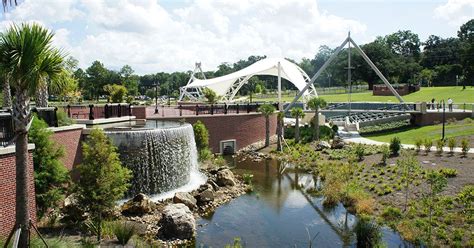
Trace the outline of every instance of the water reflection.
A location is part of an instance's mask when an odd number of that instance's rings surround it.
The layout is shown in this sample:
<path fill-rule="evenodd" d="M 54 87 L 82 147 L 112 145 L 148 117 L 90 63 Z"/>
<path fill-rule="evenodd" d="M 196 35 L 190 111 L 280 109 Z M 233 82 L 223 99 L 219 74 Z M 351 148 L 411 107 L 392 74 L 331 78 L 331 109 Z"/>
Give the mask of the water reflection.
<path fill-rule="evenodd" d="M 253 173 L 254 192 L 240 197 L 220 207 L 211 215 L 199 220 L 196 241 L 197 246 L 208 247 L 221 247 L 232 242 L 235 237 L 240 237 L 243 243 L 248 247 L 308 247 L 310 238 L 317 234 L 314 244 L 319 247 L 347 247 L 354 246 L 355 238 L 351 231 L 356 219 L 352 214 L 348 213 L 342 204 L 328 210 L 322 207 L 322 198 L 308 195 L 305 191 L 310 188 L 319 186 L 318 178 L 306 173 L 300 173 L 287 169 L 287 165 L 274 160 L 265 160 L 256 162 L 248 161 L 232 161 L 236 166 L 234 170 L 237 173 Z M 384 239 L 388 241 L 389 248 L 402 244 L 397 234 L 384 229 Z"/>

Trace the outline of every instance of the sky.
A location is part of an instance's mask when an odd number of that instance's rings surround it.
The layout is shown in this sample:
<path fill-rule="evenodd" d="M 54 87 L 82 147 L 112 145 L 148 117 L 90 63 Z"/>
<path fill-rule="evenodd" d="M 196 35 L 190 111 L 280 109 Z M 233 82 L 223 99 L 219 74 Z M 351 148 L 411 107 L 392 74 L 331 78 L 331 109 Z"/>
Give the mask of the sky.
<path fill-rule="evenodd" d="M 370 42 L 378 36 L 383 36 L 401 30 L 410 30 L 418 34 L 422 42 L 430 35 L 436 35 L 444 38 L 456 36 L 460 26 L 474 17 L 474 0 L 288 0 L 71 0 L 19 0 L 18 6 L 9 8 L 0 16 L 0 31 L 6 30 L 13 22 L 36 22 L 41 24 L 55 32 L 54 44 L 68 54 L 78 59 L 80 67 L 87 68 L 95 59 L 102 62 L 110 69 L 118 70 L 127 63 L 139 74 L 193 70 L 194 62 L 201 62 L 204 70 L 215 70 L 218 65 L 224 62 L 232 63 L 253 55 L 265 55 L 269 57 L 286 57 L 298 61 L 305 57 L 313 58 L 321 45 L 336 47 L 342 42 L 350 31 L 353 39 L 360 44 Z"/>

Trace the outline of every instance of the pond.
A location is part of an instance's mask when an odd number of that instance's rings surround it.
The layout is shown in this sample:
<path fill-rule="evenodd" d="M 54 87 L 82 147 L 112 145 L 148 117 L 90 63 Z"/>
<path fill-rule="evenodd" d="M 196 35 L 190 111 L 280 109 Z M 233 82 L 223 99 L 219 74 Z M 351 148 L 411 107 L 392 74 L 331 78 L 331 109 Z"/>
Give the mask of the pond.
<path fill-rule="evenodd" d="M 228 157 L 229 164 L 234 167 L 234 172 L 239 174 L 248 173 L 253 174 L 253 192 L 239 197 L 220 207 L 212 214 L 198 220 L 196 247 L 222 247 L 233 242 L 234 238 L 239 237 L 244 247 L 309 247 L 309 241 L 314 238 L 312 246 L 325 247 L 354 247 L 357 243 L 352 230 L 357 218 L 348 212 L 341 204 L 328 210 L 322 206 L 323 197 L 309 196 L 305 190 L 319 185 L 318 180 L 309 174 L 296 172 L 290 169 L 284 170 L 284 163 L 274 160 L 264 160 L 257 162 L 248 160 L 240 161 Z M 399 235 L 388 228 L 382 228 L 383 240 L 388 247 L 398 247 L 406 245 Z"/>

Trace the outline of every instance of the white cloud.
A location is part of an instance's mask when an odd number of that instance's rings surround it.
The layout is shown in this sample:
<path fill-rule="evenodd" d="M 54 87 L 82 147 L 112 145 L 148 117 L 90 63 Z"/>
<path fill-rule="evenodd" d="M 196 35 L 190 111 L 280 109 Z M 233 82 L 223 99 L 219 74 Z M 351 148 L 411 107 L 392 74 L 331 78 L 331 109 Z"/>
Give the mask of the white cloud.
<path fill-rule="evenodd" d="M 434 11 L 436 18 L 448 21 L 450 25 L 459 26 L 463 24 L 474 17 L 474 0 L 448 0 L 445 4 L 438 6 Z"/>
<path fill-rule="evenodd" d="M 6 16 L 6 20 L 37 20 L 56 29 L 56 44 L 62 47 L 79 60 L 82 67 L 87 67 L 95 60 L 101 60 L 107 67 L 118 68 L 125 64 L 129 64 L 139 73 L 147 73 L 161 71 L 191 70 L 195 61 L 201 61 L 205 70 L 214 70 L 221 62 L 233 62 L 251 55 L 266 55 L 270 57 L 282 56 L 298 60 L 304 57 L 313 57 L 319 46 L 325 44 L 335 46 L 342 42 L 350 29 L 354 35 L 365 36 L 366 26 L 356 20 L 352 20 L 322 12 L 318 8 L 317 2 L 313 0 L 292 0 L 288 1 L 268 0 L 232 0 L 228 1 L 212 0 L 195 0 L 177 9 L 166 9 L 155 0 L 83 0 L 79 1 L 65 0 L 58 1 L 48 0 L 26 0 Z"/>

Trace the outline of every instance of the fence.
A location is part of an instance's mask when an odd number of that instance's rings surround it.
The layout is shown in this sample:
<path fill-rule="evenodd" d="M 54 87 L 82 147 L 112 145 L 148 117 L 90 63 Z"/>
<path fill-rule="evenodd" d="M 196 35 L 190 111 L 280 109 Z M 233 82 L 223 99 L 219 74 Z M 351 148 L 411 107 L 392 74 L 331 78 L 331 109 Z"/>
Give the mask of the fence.
<path fill-rule="evenodd" d="M 235 104 L 225 104 L 198 104 L 192 105 L 186 104 L 161 106 L 156 110 L 159 112 L 154 114 L 163 117 L 193 116 L 206 115 L 218 115 L 235 114 L 256 113 L 261 105 L 264 103 L 257 103 Z M 275 108 L 279 108 L 277 103 L 271 103 Z"/>
<path fill-rule="evenodd" d="M 90 104 L 92 105 L 68 105 L 63 107 L 68 116 L 73 119 L 87 119 L 91 120 L 103 118 L 109 118 L 127 116 L 131 116 L 131 104 L 114 104 L 96 105 Z"/>
<path fill-rule="evenodd" d="M 5 111 L 0 113 L 0 145 L 4 146 L 8 146 L 11 142 L 14 136 L 13 121 L 12 117 L 10 112 Z"/>

